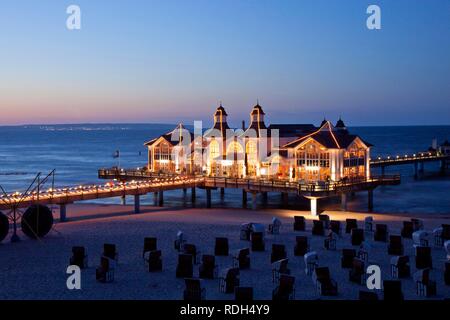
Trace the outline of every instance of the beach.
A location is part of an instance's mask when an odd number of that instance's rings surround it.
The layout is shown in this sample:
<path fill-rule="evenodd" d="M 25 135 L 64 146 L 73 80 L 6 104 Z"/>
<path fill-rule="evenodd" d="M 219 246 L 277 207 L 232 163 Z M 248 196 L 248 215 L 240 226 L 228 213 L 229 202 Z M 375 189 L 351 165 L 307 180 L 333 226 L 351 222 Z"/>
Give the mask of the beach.
<path fill-rule="evenodd" d="M 311 235 L 312 217 L 307 211 L 272 209 L 264 209 L 255 211 L 242 209 L 162 207 L 143 206 L 141 214 L 134 214 L 132 206 L 101 204 L 74 204 L 67 207 L 68 221 L 63 223 L 56 220 L 53 230 L 42 240 L 29 240 L 19 231 L 22 242 L 10 244 L 9 237 L 0 244 L 0 299 L 183 299 L 184 279 L 176 279 L 175 274 L 178 253 L 173 246 L 177 231 L 184 231 L 189 243 L 195 244 L 203 254 L 214 254 L 215 237 L 228 237 L 230 247 L 230 257 L 215 257 L 220 270 L 232 266 L 232 254 L 241 248 L 250 247 L 250 243 L 239 239 L 240 224 L 250 222 L 261 223 L 267 226 L 275 216 L 283 221 L 279 235 L 266 235 L 265 242 L 266 252 L 250 252 L 251 268 L 240 272 L 241 286 L 253 286 L 254 299 L 271 299 L 273 287 L 270 257 L 272 243 L 285 244 L 291 273 L 296 279 L 296 290 L 295 299 L 330 299 L 318 296 L 311 278 L 305 274 L 303 257 L 294 257 L 295 235 L 308 235 L 312 249 L 319 254 L 319 266 L 329 266 L 332 276 L 338 283 L 338 296 L 331 299 L 357 299 L 359 290 L 367 290 L 365 286 L 352 283 L 348 280 L 348 269 L 341 268 L 340 261 L 342 248 L 351 248 L 350 235 L 343 232 L 337 243 L 337 251 L 328 251 L 323 248 L 324 237 Z M 391 234 L 400 234 L 402 221 L 411 219 L 411 214 L 387 214 L 326 211 L 332 220 L 340 220 L 345 229 L 345 218 L 357 218 L 359 227 L 363 228 L 364 218 L 369 215 L 374 218 L 374 223 L 387 223 Z M 66 271 L 73 246 L 86 246 L 90 266 L 81 272 L 81 290 L 67 290 L 66 285 L 67 276 Z M 115 270 L 115 279 L 113 283 L 102 284 L 95 280 L 95 269 L 99 263 L 104 243 L 116 243 L 119 254 L 119 262 Z M 444 248 L 434 246 L 431 238 L 433 262 L 431 278 L 437 282 L 437 299 L 450 298 L 450 287 L 444 284 L 444 263 L 447 257 Z M 144 237 L 158 237 L 158 249 L 162 250 L 163 272 L 149 273 L 142 257 Z M 380 265 L 383 279 L 390 279 L 390 257 L 387 253 L 387 243 L 373 241 L 370 234 L 365 235 L 370 244 L 369 263 Z M 219 280 L 203 280 L 203 285 L 206 289 L 206 299 L 223 300 L 234 299 L 234 295 L 219 292 Z M 423 219 L 425 230 L 430 231 L 444 223 L 450 223 L 449 217 L 441 215 L 415 214 L 417 218 Z M 402 279 L 402 287 L 405 299 L 418 299 L 415 283 L 412 278 Z M 410 256 L 411 274 L 415 273 L 414 250 L 411 239 L 403 239 L 405 254 Z M 308 218 L 306 232 L 293 231 L 294 215 L 302 215 Z M 198 276 L 198 265 L 194 265 L 194 277 Z M 56 219 L 59 215 L 56 206 L 53 213 Z M 380 299 L 383 292 L 379 291 Z"/>

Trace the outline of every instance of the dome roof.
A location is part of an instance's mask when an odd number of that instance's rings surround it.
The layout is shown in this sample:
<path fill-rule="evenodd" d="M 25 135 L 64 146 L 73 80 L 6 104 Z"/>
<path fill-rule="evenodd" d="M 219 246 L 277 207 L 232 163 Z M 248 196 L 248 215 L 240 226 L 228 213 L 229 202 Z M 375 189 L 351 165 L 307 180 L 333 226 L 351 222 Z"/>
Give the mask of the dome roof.
<path fill-rule="evenodd" d="M 335 126 L 337 128 L 346 128 L 346 127 L 342 119 L 340 117 Z"/>

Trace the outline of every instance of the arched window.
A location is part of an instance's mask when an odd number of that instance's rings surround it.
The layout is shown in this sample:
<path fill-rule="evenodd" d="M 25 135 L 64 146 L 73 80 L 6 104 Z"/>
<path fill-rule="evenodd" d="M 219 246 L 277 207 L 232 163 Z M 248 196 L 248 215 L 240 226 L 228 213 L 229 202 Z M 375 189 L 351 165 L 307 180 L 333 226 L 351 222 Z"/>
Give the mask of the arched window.
<path fill-rule="evenodd" d="M 243 149 L 240 143 L 236 141 L 234 141 L 229 144 L 227 152 L 230 153 L 235 153 L 235 154 L 239 153 L 243 153 Z"/>
<path fill-rule="evenodd" d="M 218 141 L 214 140 L 213 139 L 210 143 L 209 148 L 209 155 L 211 159 L 215 159 L 215 158 L 219 157 L 219 145 Z"/>

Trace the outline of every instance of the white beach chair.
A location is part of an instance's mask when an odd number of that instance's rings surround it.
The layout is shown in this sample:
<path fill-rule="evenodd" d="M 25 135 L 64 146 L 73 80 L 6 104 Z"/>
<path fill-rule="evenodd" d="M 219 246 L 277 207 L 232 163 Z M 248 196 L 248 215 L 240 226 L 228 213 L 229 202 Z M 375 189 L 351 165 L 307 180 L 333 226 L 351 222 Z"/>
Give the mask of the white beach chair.
<path fill-rule="evenodd" d="M 443 245 L 442 241 L 443 227 L 440 227 L 433 229 L 432 234 L 433 234 L 434 242 L 435 246 L 441 246 Z"/>
<path fill-rule="evenodd" d="M 428 240 L 429 234 L 429 233 L 423 230 L 419 230 L 412 233 L 413 243 L 414 247 L 419 246 L 428 246 L 429 244 Z"/>
<path fill-rule="evenodd" d="M 179 252 L 183 252 L 183 247 L 186 242 L 187 242 L 187 238 L 186 237 L 182 231 L 178 231 L 177 234 L 176 241 L 175 239 L 174 245 L 175 249 L 179 251 Z"/>
<path fill-rule="evenodd" d="M 447 260 L 449 260 L 450 262 L 450 240 L 448 240 L 444 242 L 444 247 L 446 251 L 447 255 Z"/>
<path fill-rule="evenodd" d="M 371 216 L 369 216 L 365 218 L 364 223 L 364 228 L 366 232 L 372 232 L 373 230 L 373 217 Z"/>
<path fill-rule="evenodd" d="M 275 217 L 272 218 L 272 222 L 268 227 L 268 233 L 273 234 L 278 234 L 280 233 L 280 229 L 282 222 L 281 224 L 281 220 Z"/>
<path fill-rule="evenodd" d="M 372 246 L 371 245 L 368 241 L 363 241 L 361 244 L 357 253 L 357 256 L 362 260 L 367 263 L 368 262 L 369 252 Z"/>
<path fill-rule="evenodd" d="M 317 252 L 313 251 L 312 251 L 310 252 L 309 252 L 304 255 L 305 269 L 305 273 L 308 275 L 312 275 L 312 274 L 317 266 L 318 266 L 318 256 Z"/>

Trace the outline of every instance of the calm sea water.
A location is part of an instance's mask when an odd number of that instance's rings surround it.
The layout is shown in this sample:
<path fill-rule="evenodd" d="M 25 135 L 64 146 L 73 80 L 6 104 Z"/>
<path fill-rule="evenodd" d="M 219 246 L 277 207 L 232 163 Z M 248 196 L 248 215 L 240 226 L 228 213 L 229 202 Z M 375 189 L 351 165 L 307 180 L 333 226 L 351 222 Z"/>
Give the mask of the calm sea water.
<path fill-rule="evenodd" d="M 112 157 L 115 151 L 120 150 L 120 166 L 125 167 L 140 167 L 146 164 L 147 153 L 142 143 L 174 128 L 174 125 L 152 124 L 130 124 L 98 125 L 61 125 L 0 127 L 0 184 L 8 191 L 24 190 L 32 180 L 37 172 L 47 173 L 56 168 L 56 185 L 60 186 L 93 183 L 98 183 L 97 168 L 118 165 L 119 160 Z M 387 173 L 401 173 L 403 183 L 399 186 L 378 188 L 375 193 L 375 210 L 382 212 L 402 212 L 450 214 L 450 176 L 442 177 L 438 174 L 438 164 L 425 164 L 426 177 L 418 181 L 413 180 L 413 166 L 390 167 Z M 410 154 L 427 149 L 431 144 L 433 138 L 437 138 L 439 143 L 450 138 L 450 126 L 412 126 L 408 127 L 360 127 L 350 128 L 350 132 L 358 134 L 367 141 L 373 144 L 372 157 L 379 155 L 399 155 Z M 241 206 L 240 192 L 228 190 L 225 199 L 220 199 L 218 193 L 214 195 L 213 204 L 219 206 Z M 166 202 L 171 206 L 190 205 L 182 196 L 181 191 L 166 193 Z M 366 198 L 364 194 L 360 194 L 349 204 L 349 208 L 355 210 L 364 210 L 366 206 Z M 307 207 L 307 203 L 293 197 L 290 201 L 292 207 Z M 275 207 L 278 203 L 279 195 L 273 194 L 268 201 Z M 339 206 L 337 202 L 327 201 L 323 206 L 331 209 Z M 204 194 L 200 191 L 196 193 L 200 198 L 196 205 L 202 206 Z M 118 203 L 120 199 L 111 199 L 106 202 Z M 142 200 L 151 204 L 151 196 Z"/>

